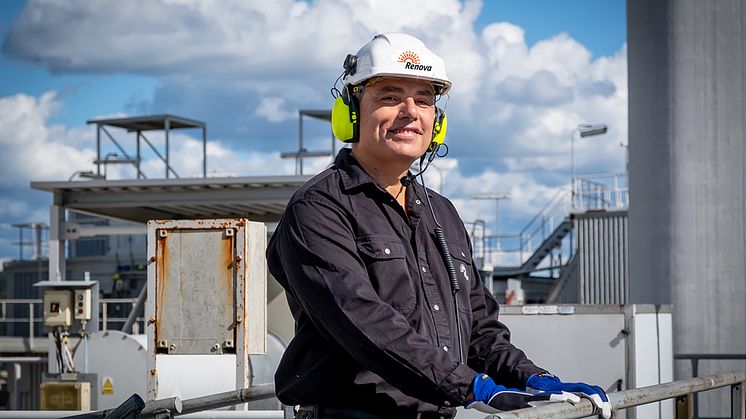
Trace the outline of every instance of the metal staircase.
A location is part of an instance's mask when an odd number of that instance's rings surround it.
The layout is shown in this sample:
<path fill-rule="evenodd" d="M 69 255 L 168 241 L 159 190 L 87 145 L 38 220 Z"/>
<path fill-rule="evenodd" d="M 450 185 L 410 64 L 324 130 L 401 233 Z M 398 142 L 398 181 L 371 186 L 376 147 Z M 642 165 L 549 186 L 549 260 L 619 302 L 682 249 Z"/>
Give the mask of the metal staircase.
<path fill-rule="evenodd" d="M 546 303 L 555 301 L 567 286 L 572 286 L 573 280 L 579 273 L 579 260 L 574 236 L 575 222 L 574 215 L 588 212 L 625 209 L 628 205 L 628 194 L 626 184 L 626 175 L 592 175 L 573 179 L 572 188 L 561 188 L 526 226 L 516 235 L 485 236 L 484 220 L 473 223 L 471 230 L 475 259 L 492 281 L 512 278 L 525 280 L 542 290 L 543 299 Z"/>
<path fill-rule="evenodd" d="M 573 229 L 573 225 L 571 220 L 565 218 L 561 223 L 549 236 L 545 238 L 539 246 L 521 266 L 515 267 L 495 267 L 493 271 L 493 278 L 503 278 L 514 277 L 528 274 L 535 271 L 541 262 L 554 250 L 562 246 L 562 241 L 567 235 L 571 233 Z"/>

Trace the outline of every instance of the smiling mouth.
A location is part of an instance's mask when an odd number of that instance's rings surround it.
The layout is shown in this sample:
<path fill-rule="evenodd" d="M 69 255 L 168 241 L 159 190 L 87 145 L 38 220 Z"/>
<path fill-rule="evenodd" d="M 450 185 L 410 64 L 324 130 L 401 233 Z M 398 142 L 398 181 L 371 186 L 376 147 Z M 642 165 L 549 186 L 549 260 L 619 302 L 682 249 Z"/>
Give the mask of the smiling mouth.
<path fill-rule="evenodd" d="M 389 132 L 396 135 L 397 134 L 416 134 L 418 135 L 423 133 L 418 129 L 417 128 L 405 127 L 401 127 L 403 128 L 389 129 Z"/>

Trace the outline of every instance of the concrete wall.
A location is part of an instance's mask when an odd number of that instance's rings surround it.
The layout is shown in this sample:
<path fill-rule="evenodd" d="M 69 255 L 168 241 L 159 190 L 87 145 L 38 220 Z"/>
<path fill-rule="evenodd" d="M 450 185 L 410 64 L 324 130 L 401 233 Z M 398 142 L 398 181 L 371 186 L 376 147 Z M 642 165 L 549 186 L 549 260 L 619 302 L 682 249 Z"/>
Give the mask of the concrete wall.
<path fill-rule="evenodd" d="M 630 192 L 629 226 L 630 248 L 630 300 L 634 303 L 672 303 L 674 307 L 674 349 L 676 353 L 746 353 L 746 97 L 746 6 L 742 0 L 668 0 L 664 1 L 628 0 L 629 120 Z M 746 362 L 709 362 L 701 364 L 700 375 L 728 369 L 746 368 Z M 725 416 L 728 412 L 716 409 L 717 401 L 703 403 L 700 414 Z M 691 373 L 687 362 L 677 361 L 677 378 L 688 378 Z"/>

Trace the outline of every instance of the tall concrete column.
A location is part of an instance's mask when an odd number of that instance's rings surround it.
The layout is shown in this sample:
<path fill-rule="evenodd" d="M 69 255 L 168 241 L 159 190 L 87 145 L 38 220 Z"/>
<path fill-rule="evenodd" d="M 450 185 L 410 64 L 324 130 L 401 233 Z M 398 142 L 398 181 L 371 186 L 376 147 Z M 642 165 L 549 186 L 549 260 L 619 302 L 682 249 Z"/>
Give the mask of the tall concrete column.
<path fill-rule="evenodd" d="M 674 353 L 746 353 L 746 22 L 746 6 L 742 0 L 664 0 L 660 1 L 628 0 L 629 143 L 630 187 L 629 231 L 630 245 L 630 301 L 636 303 L 674 303 Z M 699 414 L 706 416 L 727 416 L 727 397 L 704 397 Z M 746 362 L 707 361 L 700 364 L 700 375 L 723 370 L 746 368 Z M 688 362 L 676 361 L 676 378 L 688 378 L 691 373 Z"/>

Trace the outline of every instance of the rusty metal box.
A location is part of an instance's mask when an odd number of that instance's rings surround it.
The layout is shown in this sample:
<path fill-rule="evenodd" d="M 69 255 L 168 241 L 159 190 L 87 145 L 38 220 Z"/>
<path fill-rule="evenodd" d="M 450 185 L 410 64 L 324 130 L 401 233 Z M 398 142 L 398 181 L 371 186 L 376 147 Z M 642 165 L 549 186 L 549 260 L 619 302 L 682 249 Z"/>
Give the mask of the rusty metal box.
<path fill-rule="evenodd" d="M 213 219 L 209 220 L 153 220 L 148 223 L 148 288 L 147 292 L 148 376 L 148 400 L 170 396 L 195 397 L 208 389 L 201 388 L 205 377 L 192 376 L 197 369 L 195 365 L 212 365 L 210 373 L 222 378 L 221 391 L 248 386 L 250 378 L 249 354 L 262 354 L 266 352 L 266 228 L 263 223 L 251 222 L 245 219 Z M 166 394 L 173 388 L 178 388 L 180 394 Z M 187 389 L 192 382 L 197 388 Z"/>

